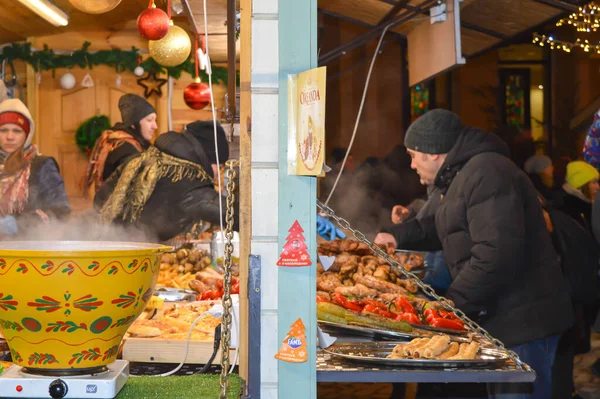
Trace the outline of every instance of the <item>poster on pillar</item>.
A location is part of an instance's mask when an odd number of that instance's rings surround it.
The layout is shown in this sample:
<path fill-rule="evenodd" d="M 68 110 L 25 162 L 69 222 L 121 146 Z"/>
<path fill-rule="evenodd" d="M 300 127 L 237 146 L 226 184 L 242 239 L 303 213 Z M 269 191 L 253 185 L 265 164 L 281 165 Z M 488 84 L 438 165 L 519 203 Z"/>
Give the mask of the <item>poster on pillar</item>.
<path fill-rule="evenodd" d="M 288 175 L 316 176 L 320 177 L 324 176 L 325 128 L 326 67 L 320 67 L 295 75 L 288 75 Z"/>
<path fill-rule="evenodd" d="M 286 239 L 286 243 L 283 248 L 279 261 L 277 263 L 278 266 L 294 267 L 308 266 L 312 265 L 309 253 L 308 252 L 308 248 L 305 242 L 305 238 L 302 234 L 304 231 L 298 221 L 296 220 L 288 231 L 290 233 Z"/>

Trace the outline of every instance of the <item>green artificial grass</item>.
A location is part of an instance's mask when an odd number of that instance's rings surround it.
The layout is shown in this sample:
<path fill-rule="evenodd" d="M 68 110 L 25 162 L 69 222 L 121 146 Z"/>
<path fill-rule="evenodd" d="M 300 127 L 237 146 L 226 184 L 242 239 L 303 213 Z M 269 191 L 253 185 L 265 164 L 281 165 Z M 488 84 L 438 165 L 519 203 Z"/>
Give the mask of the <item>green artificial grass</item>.
<path fill-rule="evenodd" d="M 219 375 L 191 375 L 189 376 L 180 376 L 158 377 L 145 376 L 139 377 L 130 377 L 124 387 L 115 399 L 214 399 L 218 399 L 220 394 Z M 242 380 L 238 375 L 232 374 L 229 378 L 229 398 L 234 399 L 238 399 L 242 394 Z"/>

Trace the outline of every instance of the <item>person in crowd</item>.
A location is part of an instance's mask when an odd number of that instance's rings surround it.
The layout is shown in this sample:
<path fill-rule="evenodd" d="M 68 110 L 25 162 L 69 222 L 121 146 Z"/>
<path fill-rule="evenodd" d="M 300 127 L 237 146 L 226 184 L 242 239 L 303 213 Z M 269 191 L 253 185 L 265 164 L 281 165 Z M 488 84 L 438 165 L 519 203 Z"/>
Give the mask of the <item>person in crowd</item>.
<path fill-rule="evenodd" d="M 592 232 L 592 204 L 600 187 L 599 182 L 600 174 L 597 169 L 586 162 L 582 161 L 572 161 L 567 166 L 566 180 L 563 185 L 564 195 L 562 196 L 557 208 L 566 213 L 581 224 L 585 228 Z"/>
<path fill-rule="evenodd" d="M 596 168 L 600 170 L 600 109 L 594 115 L 593 121 L 586 135 L 584 143 L 583 153 L 583 157 L 584 161 Z"/>
<path fill-rule="evenodd" d="M 32 144 L 35 128 L 34 122 L 28 109 L 19 99 L 8 99 L 0 102 L 0 236 L 11 236 L 18 233 L 25 234 L 29 228 L 34 228 L 37 224 L 47 223 L 52 219 L 61 219 L 69 215 L 71 210 L 57 163 L 54 158 L 40 155 L 36 146 Z"/>
<path fill-rule="evenodd" d="M 221 216 L 225 222 L 226 203 L 222 202 L 222 214 L 219 205 L 219 194 L 214 188 L 213 182 L 217 175 L 217 155 L 212 121 L 197 121 L 187 125 L 182 133 L 168 132 L 158 136 L 154 146 L 132 158 L 125 164 L 118 168 L 97 193 L 94 204 L 104 221 L 137 226 L 156 236 L 159 240 L 164 241 L 189 231 L 200 220 L 219 225 Z M 229 157 L 229 145 L 223 128 L 218 124 L 217 131 L 218 159 L 220 163 L 225 163 Z M 234 230 L 238 229 L 237 211 L 235 221 Z"/>
<path fill-rule="evenodd" d="M 383 166 L 381 169 L 381 182 L 380 186 L 381 196 L 381 205 L 388 213 L 398 204 L 408 204 L 416 200 L 424 200 L 428 197 L 426 187 L 421 184 L 418 176 L 410 169 L 411 159 L 403 145 L 397 145 L 391 151 L 383 160 Z M 403 184 L 397 184 L 400 180 Z"/>
<path fill-rule="evenodd" d="M 535 384 L 489 384 L 488 391 L 489 398 L 549 398 L 551 394 L 552 364 L 560 334 L 573 324 L 573 314 L 566 281 L 564 277 L 545 222 L 537 192 L 528 178 L 508 157 L 508 148 L 499 137 L 478 129 L 463 126 L 458 116 L 449 111 L 438 109 L 428 112 L 415 121 L 408 129 L 404 142 L 412 159 L 412 166 L 425 184 L 434 185 L 440 202 L 433 217 L 421 221 L 425 241 L 440 243 L 452 278 L 446 297 L 516 353 L 537 372 Z M 383 232 L 376 237 L 376 244 L 397 246 L 397 241 L 393 234 Z"/>
<path fill-rule="evenodd" d="M 117 123 L 111 130 L 104 131 L 96 142 L 91 154 L 86 177 L 86 191 L 93 185 L 95 193 L 118 167 L 124 163 L 132 156 L 139 154 L 150 147 L 152 139 L 157 128 L 157 115 L 153 106 L 142 97 L 134 94 L 125 94 L 119 100 L 119 109 L 121 113 L 122 121 Z"/>
<path fill-rule="evenodd" d="M 531 180 L 534 186 L 545 199 L 550 202 L 554 201 L 557 194 L 556 190 L 554 190 L 555 185 L 554 178 L 554 167 L 550 158 L 545 155 L 535 155 L 526 160 L 524 166 L 524 170 Z"/>

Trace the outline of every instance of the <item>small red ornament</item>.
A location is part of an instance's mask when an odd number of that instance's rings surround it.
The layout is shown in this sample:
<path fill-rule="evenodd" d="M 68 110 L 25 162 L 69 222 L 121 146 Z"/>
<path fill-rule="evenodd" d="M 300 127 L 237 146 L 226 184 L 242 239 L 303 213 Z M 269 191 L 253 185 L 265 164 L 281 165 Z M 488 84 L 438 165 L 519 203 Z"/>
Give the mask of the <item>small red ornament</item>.
<path fill-rule="evenodd" d="M 170 20 L 167 14 L 162 10 L 158 8 L 148 8 L 139 15 L 137 22 L 138 29 L 141 35 L 147 39 L 152 40 L 160 40 L 166 36 L 170 27 Z"/>
<path fill-rule="evenodd" d="M 204 108 L 210 104 L 211 98 L 209 86 L 201 82 L 198 77 L 195 82 L 188 85 L 184 91 L 184 100 L 187 105 L 191 108 L 195 110 L 199 110 Z"/>

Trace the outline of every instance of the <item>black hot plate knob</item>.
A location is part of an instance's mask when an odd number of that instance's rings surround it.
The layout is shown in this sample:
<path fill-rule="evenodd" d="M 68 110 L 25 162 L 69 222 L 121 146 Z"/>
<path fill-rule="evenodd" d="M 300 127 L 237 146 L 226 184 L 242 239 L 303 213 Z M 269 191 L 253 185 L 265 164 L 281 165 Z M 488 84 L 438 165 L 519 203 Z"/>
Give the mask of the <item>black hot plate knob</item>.
<path fill-rule="evenodd" d="M 49 388 L 49 393 L 52 399 L 60 399 L 65 397 L 68 391 L 68 387 L 66 383 L 62 380 L 61 379 L 57 379 L 50 383 Z"/>

